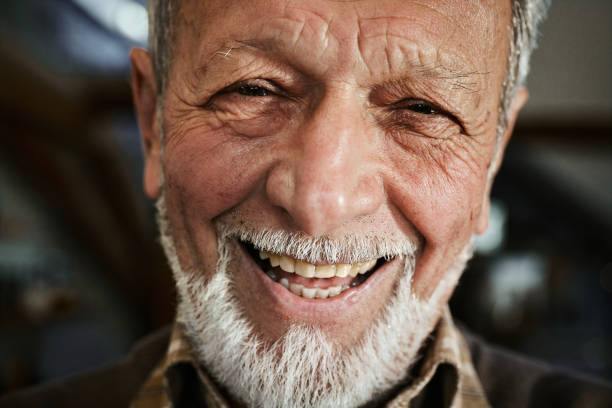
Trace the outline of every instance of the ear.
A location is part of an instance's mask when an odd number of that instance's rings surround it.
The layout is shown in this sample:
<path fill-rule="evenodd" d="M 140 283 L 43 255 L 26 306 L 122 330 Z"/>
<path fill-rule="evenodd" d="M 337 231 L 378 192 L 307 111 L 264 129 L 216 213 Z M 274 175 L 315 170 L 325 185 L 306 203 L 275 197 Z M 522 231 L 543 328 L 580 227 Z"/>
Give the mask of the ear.
<path fill-rule="evenodd" d="M 513 131 L 516 120 L 520 111 L 528 99 L 529 94 L 526 87 L 521 87 L 517 92 L 511 104 L 508 114 L 508 122 L 498 146 L 496 148 L 495 156 L 492 162 L 486 189 L 479 217 L 475 230 L 476 234 L 482 234 L 487 231 L 490 212 L 490 194 L 493 181 L 501 165 L 504 153 Z"/>
<path fill-rule="evenodd" d="M 144 155 L 144 168 L 143 183 L 146 194 L 153 199 L 158 199 L 160 192 L 160 178 L 162 170 L 161 155 L 161 138 L 157 115 L 157 88 L 151 59 L 149 53 L 143 49 L 135 48 L 130 52 L 130 57 L 132 69 L 131 73 L 132 93 L 139 125 Z"/>

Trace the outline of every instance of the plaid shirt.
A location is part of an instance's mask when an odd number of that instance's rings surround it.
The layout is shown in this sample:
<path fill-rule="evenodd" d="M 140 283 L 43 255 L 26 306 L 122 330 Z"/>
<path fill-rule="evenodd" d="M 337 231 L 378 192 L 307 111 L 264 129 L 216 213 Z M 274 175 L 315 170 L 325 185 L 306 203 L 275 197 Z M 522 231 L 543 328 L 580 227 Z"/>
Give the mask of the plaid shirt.
<path fill-rule="evenodd" d="M 399 388 L 388 398 L 385 406 L 390 408 L 427 407 L 434 406 L 460 408 L 461 407 L 476 408 L 489 406 L 481 384 L 473 366 L 467 343 L 453 323 L 449 310 L 446 308 L 436 329 L 432 340 L 426 349 L 423 359 L 416 368 L 414 379 L 409 384 Z M 194 359 L 189 343 L 179 325 L 175 325 L 166 354 L 140 389 L 130 406 L 132 408 L 203 406 L 214 408 L 224 408 L 232 406 L 221 393 L 218 387 Z"/>

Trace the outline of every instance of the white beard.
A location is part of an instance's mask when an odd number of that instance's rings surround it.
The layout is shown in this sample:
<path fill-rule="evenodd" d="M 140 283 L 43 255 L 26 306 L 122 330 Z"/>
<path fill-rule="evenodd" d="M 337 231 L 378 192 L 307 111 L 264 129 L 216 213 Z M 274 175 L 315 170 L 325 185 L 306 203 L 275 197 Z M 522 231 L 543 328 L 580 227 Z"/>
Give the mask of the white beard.
<path fill-rule="evenodd" d="M 218 231 L 218 260 L 216 273 L 207 282 L 201 271 L 184 271 L 180 266 L 166 216 L 163 195 L 157 203 L 162 243 L 174 274 L 179 295 L 177 321 L 182 324 L 199 360 L 214 377 L 216 381 L 226 387 L 230 394 L 250 407 L 354 407 L 364 404 L 408 376 L 410 368 L 418 358 L 419 349 L 433 329 L 440 316 L 440 296 L 445 296 L 455 284 L 471 254 L 467 247 L 427 303 L 417 299 L 411 292 L 411 281 L 414 270 L 414 252 L 404 256 L 404 269 L 398 281 L 394 294 L 372 325 L 357 343 L 349 347 L 338 346 L 328 335 L 325 330 L 315 326 L 293 324 L 283 336 L 271 344 L 264 343 L 253 330 L 232 290 L 233 259 L 235 240 L 222 231 Z"/>

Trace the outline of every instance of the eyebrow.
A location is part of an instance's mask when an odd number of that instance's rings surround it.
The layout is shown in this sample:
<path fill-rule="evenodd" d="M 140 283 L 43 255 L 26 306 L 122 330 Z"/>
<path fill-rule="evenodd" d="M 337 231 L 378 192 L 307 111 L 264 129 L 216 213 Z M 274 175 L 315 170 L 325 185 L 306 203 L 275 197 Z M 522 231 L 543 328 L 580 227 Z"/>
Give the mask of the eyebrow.
<path fill-rule="evenodd" d="M 422 77 L 437 80 L 446 81 L 450 82 L 450 89 L 457 90 L 462 90 L 471 93 L 476 93 L 480 91 L 479 86 L 479 79 L 490 74 L 490 72 L 468 71 L 451 68 L 441 65 L 426 65 L 419 62 L 410 61 L 409 63 L 411 67 L 411 74 L 417 74 Z"/>
<path fill-rule="evenodd" d="M 200 65 L 197 69 L 200 73 L 206 73 L 206 72 L 215 59 L 221 58 L 226 59 L 233 57 L 235 52 L 242 52 L 252 50 L 265 52 L 276 51 L 280 52 L 281 50 L 277 43 L 272 39 L 268 39 L 266 40 L 227 40 L 219 47 L 208 56 L 207 60 Z"/>
<path fill-rule="evenodd" d="M 216 56 L 229 57 L 234 50 L 255 49 L 264 51 L 268 49 L 273 45 L 273 41 L 269 40 L 265 41 L 245 40 L 230 40 L 224 42 L 222 46 L 217 49 L 212 55 L 211 59 Z"/>

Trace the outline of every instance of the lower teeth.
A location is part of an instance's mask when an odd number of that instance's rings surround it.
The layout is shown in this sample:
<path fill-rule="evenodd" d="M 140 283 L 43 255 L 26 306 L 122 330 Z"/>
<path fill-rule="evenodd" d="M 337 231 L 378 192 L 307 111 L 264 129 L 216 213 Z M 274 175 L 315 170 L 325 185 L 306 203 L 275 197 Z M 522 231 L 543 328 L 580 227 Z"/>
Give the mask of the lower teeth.
<path fill-rule="evenodd" d="M 307 287 L 301 284 L 293 283 L 289 283 L 288 278 L 274 279 L 278 276 L 273 271 L 269 271 L 265 273 L 276 282 L 281 284 L 286 289 L 298 296 L 309 299 L 325 299 L 337 296 L 347 290 L 360 284 L 359 280 L 349 285 L 331 286 L 324 288 L 313 288 Z"/>
<path fill-rule="evenodd" d="M 293 283 L 289 283 L 288 279 L 284 278 L 280 280 L 280 284 L 288 290 L 294 294 L 301 297 L 309 299 L 325 299 L 337 296 L 346 290 L 349 289 L 349 285 L 335 286 L 331 286 L 327 288 L 312 288 L 306 287 L 300 284 Z"/>
<path fill-rule="evenodd" d="M 327 288 L 312 288 L 306 287 L 300 284 L 289 283 L 288 279 L 284 278 L 280 279 L 273 267 L 265 272 L 268 277 L 274 281 L 281 284 L 281 285 L 294 294 L 301 297 L 309 299 L 317 298 L 318 299 L 324 299 L 337 296 L 349 289 L 358 286 L 366 280 L 371 273 L 371 271 L 367 274 L 359 274 L 349 285 L 335 286 L 331 286 Z"/>

